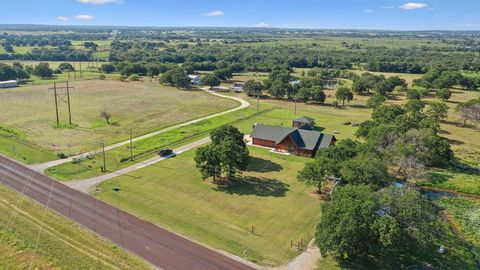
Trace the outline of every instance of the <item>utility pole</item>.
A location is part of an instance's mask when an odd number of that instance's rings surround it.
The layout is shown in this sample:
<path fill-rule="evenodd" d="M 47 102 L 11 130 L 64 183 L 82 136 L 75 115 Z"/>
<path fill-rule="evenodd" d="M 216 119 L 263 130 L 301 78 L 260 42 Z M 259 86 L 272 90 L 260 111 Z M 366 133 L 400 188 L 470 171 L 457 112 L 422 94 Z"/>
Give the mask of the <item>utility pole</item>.
<path fill-rule="evenodd" d="M 59 120 L 58 104 L 57 95 L 57 91 L 56 84 L 54 81 L 54 89 L 53 87 L 54 91 L 55 101 L 56 114 L 56 118 L 57 126 L 59 126 L 60 125 Z"/>
<path fill-rule="evenodd" d="M 68 81 L 66 84 L 67 100 L 68 106 L 69 120 L 69 124 L 72 125 L 71 108 L 70 99 L 69 88 Z"/>
<path fill-rule="evenodd" d="M 76 78 L 76 67 L 75 62 L 73 62 L 73 65 L 74 69 L 73 71 L 74 75 L 75 80 Z"/>
<path fill-rule="evenodd" d="M 105 144 L 106 143 L 102 142 L 102 147 L 103 159 L 103 163 L 102 172 L 106 172 L 107 171 L 106 166 L 105 150 Z"/>
<path fill-rule="evenodd" d="M 79 62 L 80 74 L 80 78 L 84 78 L 82 76 L 82 70 L 81 61 Z"/>
<path fill-rule="evenodd" d="M 130 159 L 132 162 L 133 158 L 133 142 L 132 129 L 130 129 Z"/>
<path fill-rule="evenodd" d="M 66 103 L 68 107 L 68 114 L 69 124 L 72 125 L 71 103 L 70 98 L 70 89 L 74 88 L 69 86 L 68 82 L 66 82 L 66 86 L 58 86 L 56 82 L 54 82 L 53 88 L 48 88 L 49 90 L 53 90 L 55 103 L 56 121 L 58 126 L 60 125 L 59 116 L 59 107 L 58 109 L 59 102 L 64 103 Z M 58 92 L 60 91 L 61 93 Z"/>
<path fill-rule="evenodd" d="M 295 106 L 294 113 L 296 116 L 297 112 L 297 96 L 296 93 L 294 98 Z"/>
<path fill-rule="evenodd" d="M 259 111 L 259 93 L 257 93 L 257 107 L 256 105 L 257 109 L 257 114 Z"/>

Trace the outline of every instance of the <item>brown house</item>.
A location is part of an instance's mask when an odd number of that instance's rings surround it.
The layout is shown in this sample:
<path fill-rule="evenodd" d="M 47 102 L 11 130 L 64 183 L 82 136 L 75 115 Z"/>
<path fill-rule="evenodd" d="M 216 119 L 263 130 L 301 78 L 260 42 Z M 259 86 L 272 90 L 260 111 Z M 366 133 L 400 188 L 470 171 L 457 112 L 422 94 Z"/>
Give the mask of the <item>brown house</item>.
<path fill-rule="evenodd" d="M 326 148 L 335 144 L 336 138 L 332 135 L 326 134 L 316 131 L 306 129 L 314 126 L 309 126 L 301 125 L 301 129 L 296 127 L 296 123 L 294 120 L 293 128 L 286 128 L 278 126 L 274 126 L 258 124 L 254 126 L 251 136 L 253 145 L 268 147 L 273 148 L 278 151 L 292 153 L 297 155 L 314 157 L 319 149 Z"/>

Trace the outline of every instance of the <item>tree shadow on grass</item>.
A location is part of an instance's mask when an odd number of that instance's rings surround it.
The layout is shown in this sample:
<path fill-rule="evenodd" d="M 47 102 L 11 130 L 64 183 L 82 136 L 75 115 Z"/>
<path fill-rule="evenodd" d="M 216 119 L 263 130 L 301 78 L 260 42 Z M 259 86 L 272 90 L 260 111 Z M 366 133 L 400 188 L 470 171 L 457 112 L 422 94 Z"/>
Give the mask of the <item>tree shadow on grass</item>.
<path fill-rule="evenodd" d="M 323 127 L 315 126 L 311 129 L 314 131 L 322 132 L 325 128 Z"/>
<path fill-rule="evenodd" d="M 437 185 L 442 184 L 446 182 L 450 179 L 454 177 L 453 176 L 440 173 L 436 172 L 429 172 L 427 175 L 427 180 L 428 178 L 429 182 L 435 185 Z"/>
<path fill-rule="evenodd" d="M 353 104 L 348 106 L 352 107 L 350 108 L 355 108 L 364 109 L 369 108 L 365 105 L 361 104 Z"/>
<path fill-rule="evenodd" d="M 213 190 L 225 192 L 230 194 L 245 195 L 254 195 L 264 197 L 284 197 L 286 193 L 289 189 L 289 185 L 274 179 L 261 178 L 255 177 L 240 177 L 230 181 L 230 183 L 223 185 L 219 185 Z"/>
<path fill-rule="evenodd" d="M 466 144 L 462 141 L 453 139 L 447 139 L 447 140 L 450 144 L 457 145 L 461 145 Z"/>
<path fill-rule="evenodd" d="M 278 172 L 282 170 L 283 166 L 277 163 L 271 161 L 256 157 L 250 157 L 250 161 L 246 171 L 260 172 L 262 173 L 267 172 L 271 172 L 275 171 Z"/>

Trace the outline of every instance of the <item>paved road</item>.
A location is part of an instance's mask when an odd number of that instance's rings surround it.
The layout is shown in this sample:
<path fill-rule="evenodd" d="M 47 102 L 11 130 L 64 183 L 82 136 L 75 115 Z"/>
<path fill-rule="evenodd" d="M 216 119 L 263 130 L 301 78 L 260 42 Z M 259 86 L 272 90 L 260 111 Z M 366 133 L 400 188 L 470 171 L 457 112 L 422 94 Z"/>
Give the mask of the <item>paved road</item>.
<path fill-rule="evenodd" d="M 164 269 L 207 269 L 211 270 L 218 269 L 255 269 L 231 258 L 161 228 L 151 223 L 144 221 L 81 192 L 72 189 L 24 166 L 0 155 L 0 183 L 5 185 L 29 197 L 43 205 L 70 219 L 126 249 L 142 257 L 154 265 Z"/>
<path fill-rule="evenodd" d="M 158 156 L 135 164 L 131 166 L 111 173 L 88 179 L 65 182 L 63 183 L 71 188 L 85 193 L 89 193 L 92 188 L 100 183 L 121 175 L 123 175 L 131 172 L 157 163 L 166 159 L 167 158 Z M 173 150 L 176 155 L 180 154 L 207 143 L 211 140 L 207 137 L 180 147 Z"/>
<path fill-rule="evenodd" d="M 172 130 L 199 122 L 208 119 L 212 118 L 229 113 L 249 107 L 250 103 L 240 98 L 229 96 L 223 95 L 207 89 L 201 89 L 213 95 L 238 101 L 240 104 L 238 107 L 225 111 L 210 115 L 186 122 L 182 123 L 172 126 L 153 132 L 132 139 L 133 143 L 134 142 L 155 136 Z M 32 165 L 28 165 L 29 168 L 33 170 L 41 173 L 45 170 L 51 167 L 57 166 L 65 163 L 70 162 L 75 158 L 80 158 L 85 156 L 89 154 L 87 153 L 79 155 L 70 157 L 70 158 L 51 161 L 39 164 Z M 122 146 L 127 145 L 131 142 L 129 140 L 111 145 L 105 147 L 105 151 L 106 151 Z M 101 148 L 88 153 L 93 155 L 103 152 Z"/>

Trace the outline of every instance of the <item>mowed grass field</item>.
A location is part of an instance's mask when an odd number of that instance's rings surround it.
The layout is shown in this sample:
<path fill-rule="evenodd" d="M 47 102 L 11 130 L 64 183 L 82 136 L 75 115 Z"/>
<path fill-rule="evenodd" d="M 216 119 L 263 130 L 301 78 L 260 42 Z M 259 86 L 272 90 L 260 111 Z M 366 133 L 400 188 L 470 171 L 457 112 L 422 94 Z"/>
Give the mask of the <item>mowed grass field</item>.
<path fill-rule="evenodd" d="M 100 148 L 102 142 L 109 144 L 128 139 L 130 128 L 135 137 L 155 130 L 229 109 L 238 106 L 238 102 L 228 99 L 213 96 L 202 91 L 184 91 L 150 82 L 126 82 L 97 80 L 71 83 L 70 86 L 75 87 L 71 92 L 72 121 L 76 126 L 72 128 L 67 127 L 61 128 L 55 127 L 55 109 L 53 92 L 46 86 L 28 86 L 10 89 L 1 89 L 0 94 L 0 126 L 14 129 L 25 134 L 25 140 L 42 148 L 56 153 L 63 152 L 70 154 Z M 59 111 L 61 122 L 64 126 L 68 121 L 67 104 L 59 101 Z M 100 114 L 104 110 L 112 115 L 111 124 L 107 124 Z M 2 144 L 2 148 L 11 146 Z M 66 99 L 64 94 L 61 99 Z"/>
<path fill-rule="evenodd" d="M 313 188 L 305 186 L 296 180 L 296 172 L 304 166 L 305 158 L 272 154 L 267 150 L 250 146 L 251 159 L 249 167 L 243 175 L 230 186 L 219 186 L 212 184 L 210 180 L 202 181 L 199 172 L 195 169 L 194 156 L 195 151 L 190 151 L 152 166 L 134 172 L 127 176 L 122 176 L 103 183 L 93 195 L 98 198 L 149 221 L 153 222 L 213 247 L 219 248 L 262 265 L 279 265 L 285 263 L 299 253 L 295 248 L 291 248 L 291 241 L 308 241 L 313 237 L 314 226 L 320 215 L 321 202 L 312 194 Z M 122 191 L 116 192 L 111 189 L 118 186 Z"/>
<path fill-rule="evenodd" d="M 107 171 L 112 172 L 132 165 L 157 155 L 157 150 L 163 148 L 175 148 L 209 136 L 210 131 L 223 125 L 245 120 L 256 115 L 256 111 L 250 108 L 246 108 L 236 112 L 223 115 L 162 133 L 155 136 L 138 141 L 133 142 L 133 160 L 130 159 L 130 146 L 126 145 L 105 152 L 105 156 Z M 97 154 L 88 159 L 84 159 L 79 163 L 67 163 L 47 169 L 46 174 L 58 180 L 65 181 L 88 178 L 98 176 L 102 174 L 101 169 L 103 162 L 103 155 Z M 265 113 L 261 111 L 260 114 Z"/>
<path fill-rule="evenodd" d="M 292 125 L 292 120 L 300 116 L 305 115 L 316 119 L 317 125 L 325 132 L 331 134 L 335 132 L 337 139 L 354 138 L 354 134 L 357 128 L 342 123 L 349 121 L 359 123 L 369 118 L 371 110 L 361 105 L 362 101 L 353 101 L 351 106 L 344 109 L 336 109 L 328 105 L 319 106 L 300 103 L 297 104 L 297 111 L 296 115 L 293 102 L 264 99 L 260 101 L 260 114 L 256 115 L 256 100 L 241 94 L 230 94 L 250 101 L 250 108 L 211 119 L 154 136 L 134 143 L 133 155 L 167 147 L 172 148 L 208 136 L 211 130 L 225 124 L 233 123 L 243 133 L 250 134 L 255 123 L 259 123 L 275 125 L 281 125 L 288 127 Z M 63 181 L 88 178 L 101 175 L 102 155 L 96 155 L 90 160 L 86 160 L 78 164 L 68 163 L 48 169 L 46 173 L 56 179 Z M 106 152 L 107 167 L 108 171 L 114 171 L 134 164 L 156 154 L 151 153 L 133 161 L 121 161 L 129 157 L 130 153 L 128 146 L 115 149 Z M 328 95 L 334 95 L 333 91 L 327 90 Z M 328 101 L 334 101 L 330 97 Z"/>
<path fill-rule="evenodd" d="M 0 185 L 0 253 L 1 269 L 151 269 L 149 265 L 143 261 L 113 244 L 108 242 L 68 220 L 44 208 L 31 200 Z"/>

